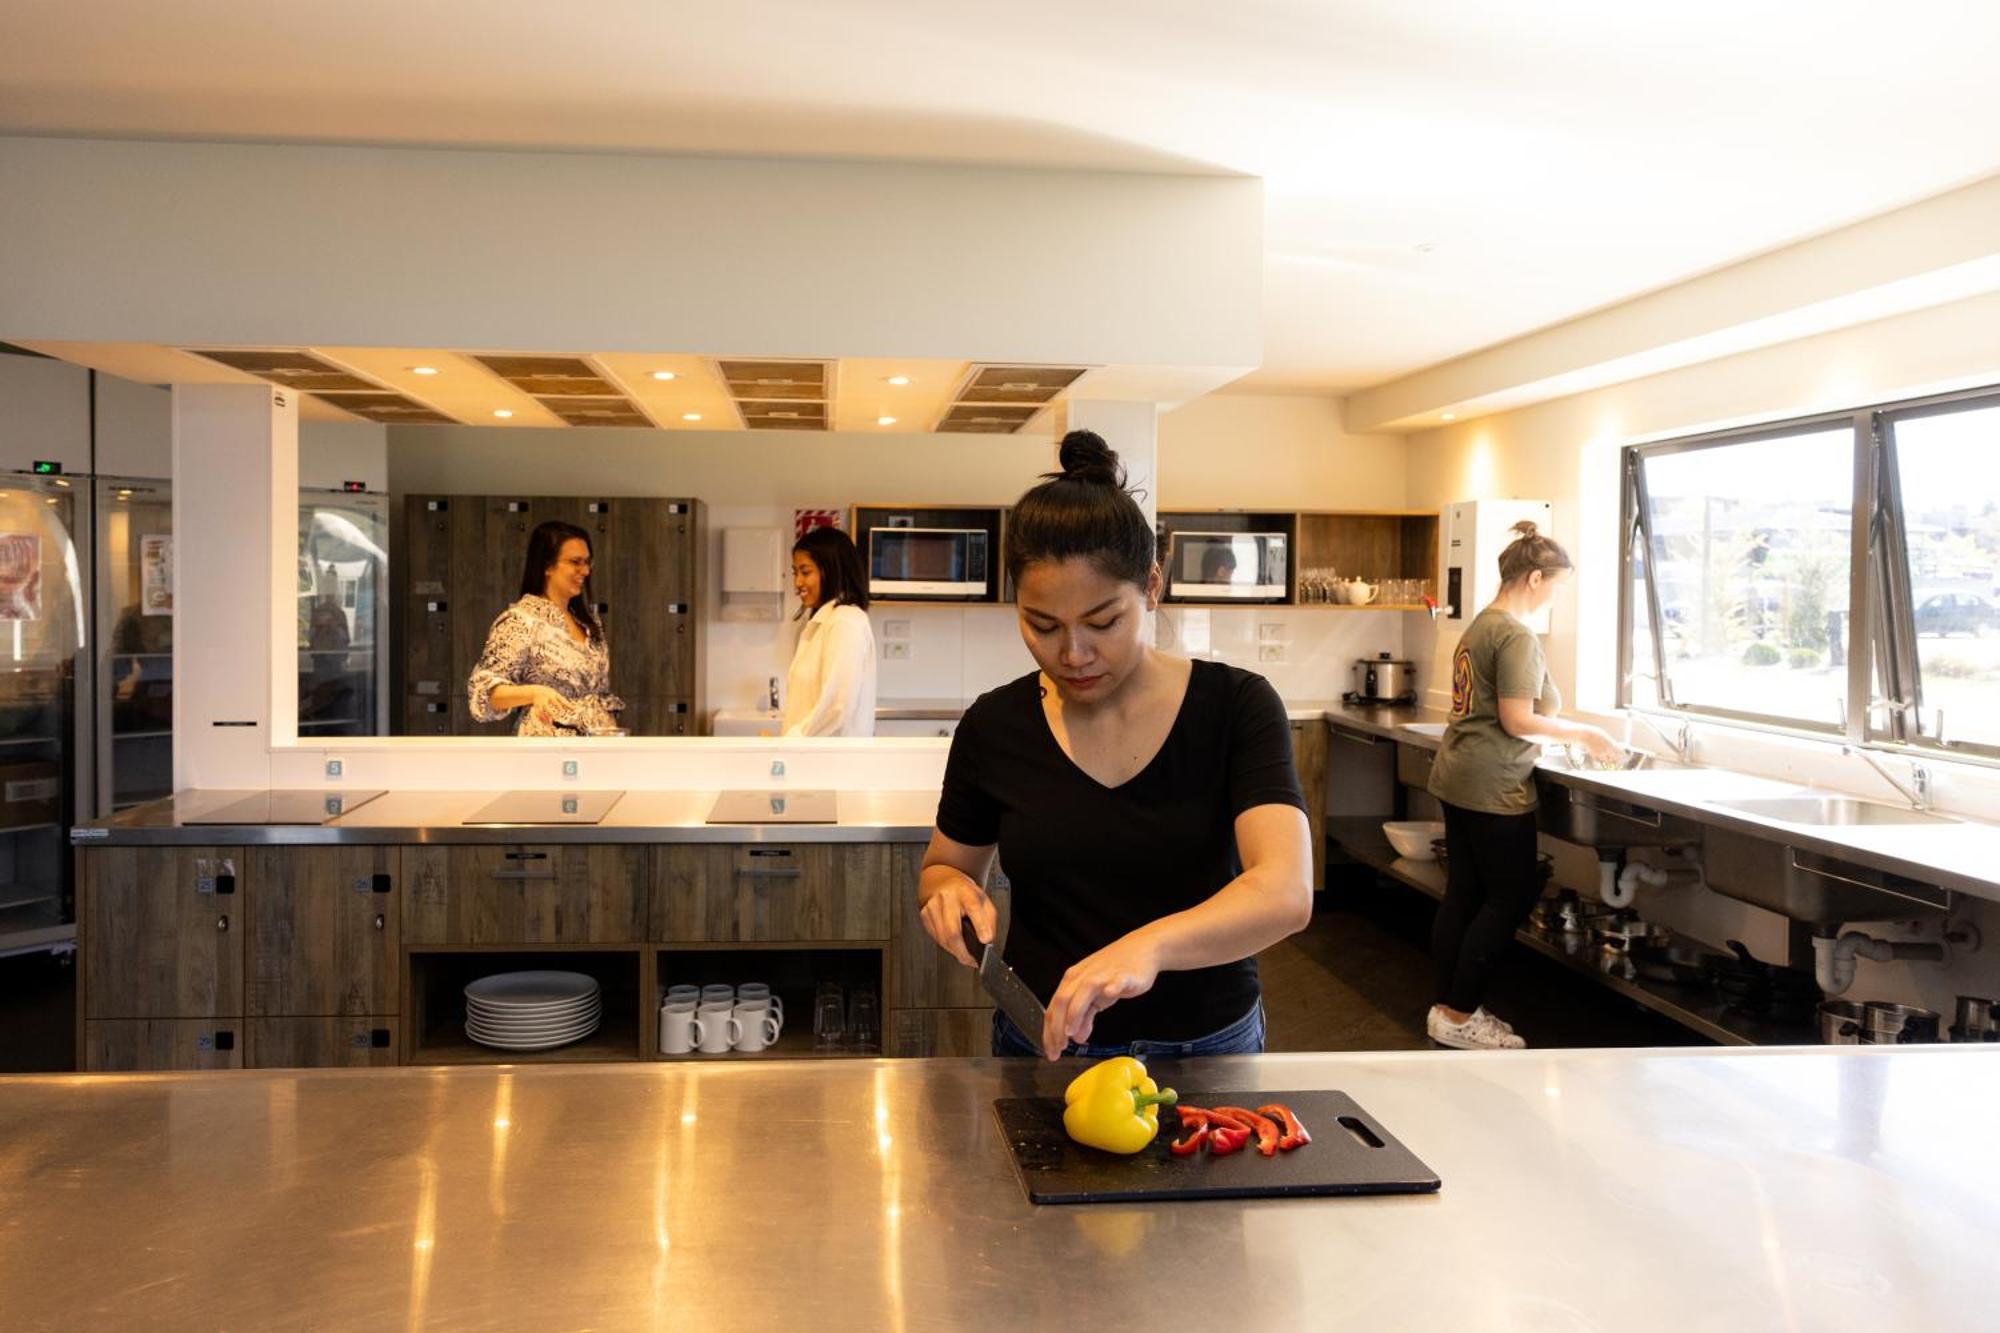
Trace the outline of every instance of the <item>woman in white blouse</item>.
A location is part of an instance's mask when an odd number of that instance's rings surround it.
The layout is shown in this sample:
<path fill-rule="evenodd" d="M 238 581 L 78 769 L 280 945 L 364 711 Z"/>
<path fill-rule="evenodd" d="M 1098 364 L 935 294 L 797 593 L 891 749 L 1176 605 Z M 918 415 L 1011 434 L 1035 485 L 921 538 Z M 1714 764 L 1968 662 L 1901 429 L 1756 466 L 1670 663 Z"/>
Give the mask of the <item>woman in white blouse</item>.
<path fill-rule="evenodd" d="M 873 736 L 876 698 L 875 646 L 869 616 L 867 582 L 854 541 L 835 527 L 813 529 L 795 544 L 792 555 L 794 589 L 800 600 L 800 615 L 806 617 L 788 677 L 782 724 L 783 736 Z"/>

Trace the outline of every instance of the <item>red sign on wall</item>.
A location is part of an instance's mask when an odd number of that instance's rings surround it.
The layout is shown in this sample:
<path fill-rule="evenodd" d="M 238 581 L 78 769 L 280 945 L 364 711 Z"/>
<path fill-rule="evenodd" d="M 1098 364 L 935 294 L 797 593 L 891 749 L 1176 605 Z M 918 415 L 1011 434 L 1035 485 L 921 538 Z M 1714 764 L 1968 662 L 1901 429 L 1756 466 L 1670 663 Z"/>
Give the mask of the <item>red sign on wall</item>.
<path fill-rule="evenodd" d="M 794 541 L 799 540 L 812 530 L 824 527 L 841 528 L 843 509 L 817 509 L 801 508 L 794 511 Z"/>

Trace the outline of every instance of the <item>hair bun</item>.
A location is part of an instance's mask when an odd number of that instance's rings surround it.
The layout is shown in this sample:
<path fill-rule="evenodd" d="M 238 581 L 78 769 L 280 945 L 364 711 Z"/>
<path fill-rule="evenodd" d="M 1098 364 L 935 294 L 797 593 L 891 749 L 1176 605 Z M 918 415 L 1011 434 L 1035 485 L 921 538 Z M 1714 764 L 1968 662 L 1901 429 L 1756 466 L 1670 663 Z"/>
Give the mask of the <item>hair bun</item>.
<path fill-rule="evenodd" d="M 1513 524 L 1510 531 L 1514 532 L 1524 539 L 1535 537 L 1538 533 L 1538 527 L 1535 521 L 1524 519 Z"/>
<path fill-rule="evenodd" d="M 1060 443 L 1059 455 L 1063 478 L 1120 487 L 1124 485 L 1125 473 L 1114 450 L 1094 431 L 1080 429 L 1067 432 Z"/>

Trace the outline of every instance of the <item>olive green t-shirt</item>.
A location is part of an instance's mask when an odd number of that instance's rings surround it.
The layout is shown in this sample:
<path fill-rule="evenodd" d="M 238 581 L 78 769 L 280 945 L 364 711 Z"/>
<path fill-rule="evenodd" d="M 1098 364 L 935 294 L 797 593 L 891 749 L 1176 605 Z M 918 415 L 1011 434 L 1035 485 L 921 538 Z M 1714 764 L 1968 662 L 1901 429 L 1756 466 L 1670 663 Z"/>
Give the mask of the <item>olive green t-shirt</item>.
<path fill-rule="evenodd" d="M 1535 712 L 1550 716 L 1561 711 L 1561 697 L 1548 672 L 1539 638 L 1527 625 L 1509 613 L 1490 606 L 1480 613 L 1461 638 L 1452 661 L 1452 703 L 1450 720 L 1429 776 L 1428 791 L 1440 800 L 1464 809 L 1501 814 L 1525 813 L 1537 807 L 1537 796 L 1531 774 L 1541 750 L 1540 743 L 1516 738 L 1505 731 L 1499 719 L 1498 701 L 1502 698 L 1535 699 Z"/>

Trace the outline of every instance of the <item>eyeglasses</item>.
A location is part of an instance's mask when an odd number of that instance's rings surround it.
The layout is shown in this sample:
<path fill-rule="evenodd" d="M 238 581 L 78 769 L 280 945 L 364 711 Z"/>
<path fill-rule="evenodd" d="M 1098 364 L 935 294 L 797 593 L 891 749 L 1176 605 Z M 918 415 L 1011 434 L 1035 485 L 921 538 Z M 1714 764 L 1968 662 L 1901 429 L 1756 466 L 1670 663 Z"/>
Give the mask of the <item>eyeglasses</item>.
<path fill-rule="evenodd" d="M 568 558 L 558 561 L 559 564 L 571 566 L 587 570 L 591 569 L 594 563 L 588 558 Z"/>

